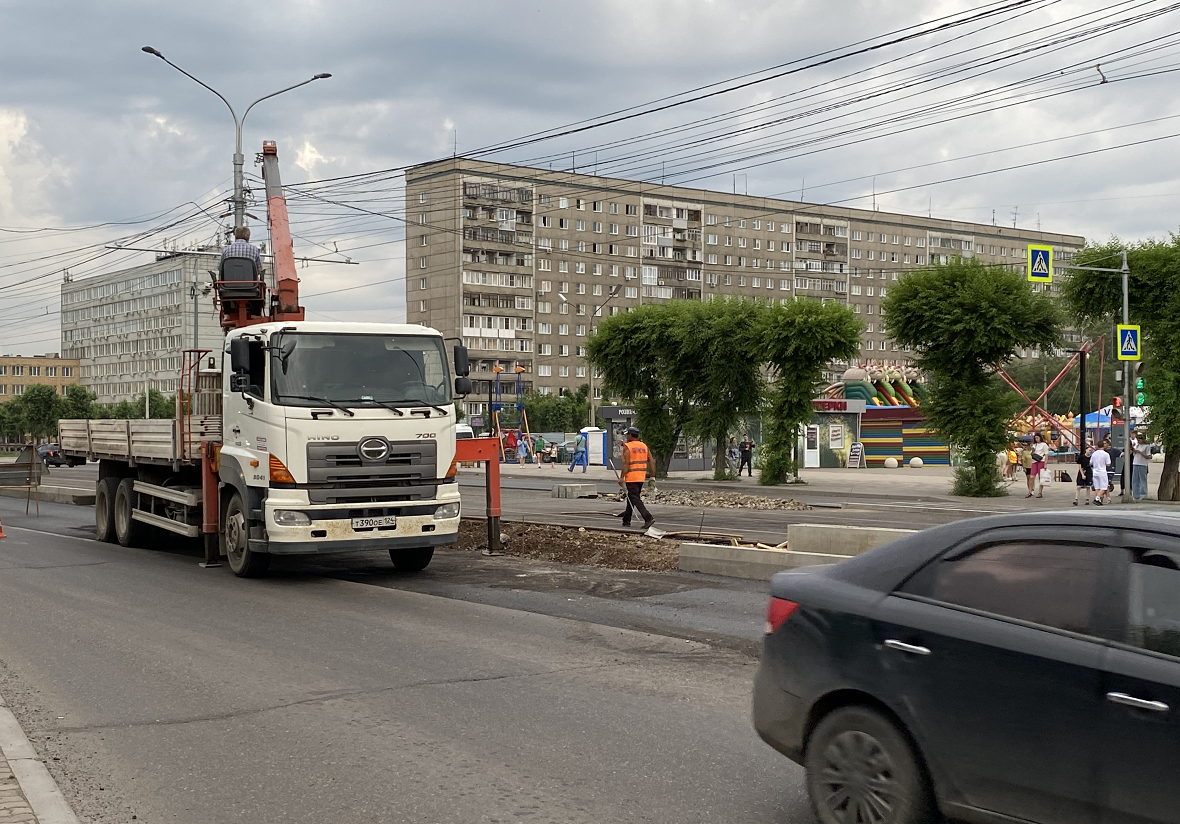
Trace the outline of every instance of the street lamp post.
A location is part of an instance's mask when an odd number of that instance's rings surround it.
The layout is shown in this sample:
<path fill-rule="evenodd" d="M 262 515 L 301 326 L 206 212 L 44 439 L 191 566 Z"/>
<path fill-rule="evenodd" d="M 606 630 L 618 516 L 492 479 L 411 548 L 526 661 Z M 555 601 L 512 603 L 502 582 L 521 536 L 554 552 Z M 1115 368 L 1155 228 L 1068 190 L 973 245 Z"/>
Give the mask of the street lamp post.
<path fill-rule="evenodd" d="M 142 51 L 157 57 L 214 94 L 228 107 L 235 121 L 235 151 L 233 156 L 234 210 L 234 225 L 236 229 L 245 226 L 245 204 L 243 194 L 243 173 L 244 157 L 242 151 L 242 134 L 244 121 L 249 112 L 257 103 L 308 84 L 314 81 L 331 77 L 330 73 L 319 73 L 309 79 L 259 98 L 247 106 L 241 117 L 237 115 L 236 111 L 226 98 L 218 91 L 167 59 L 156 49 L 150 46 L 143 46 Z"/>
<path fill-rule="evenodd" d="M 588 426 L 593 427 L 595 420 L 593 389 L 593 366 L 587 361 L 589 387 L 588 394 L 589 416 Z M 596 317 L 601 316 L 601 311 L 620 293 L 621 287 L 615 284 L 611 289 L 607 300 L 602 304 L 594 309 L 591 315 L 591 322 Z M 568 303 L 567 298 L 563 294 L 559 292 L 557 297 L 564 303 Z"/>

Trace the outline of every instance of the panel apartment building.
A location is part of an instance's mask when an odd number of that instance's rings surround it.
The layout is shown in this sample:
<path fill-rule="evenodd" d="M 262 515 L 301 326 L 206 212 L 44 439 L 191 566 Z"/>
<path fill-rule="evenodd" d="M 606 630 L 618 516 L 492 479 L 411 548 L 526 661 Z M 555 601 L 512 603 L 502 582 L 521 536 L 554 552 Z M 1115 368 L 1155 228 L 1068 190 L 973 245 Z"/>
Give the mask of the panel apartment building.
<path fill-rule="evenodd" d="M 1079 236 L 742 195 L 455 158 L 418 166 L 407 171 L 406 319 L 463 339 L 471 352 L 476 391 L 466 404 L 468 413 L 484 412 L 488 387 L 481 375 L 501 366 L 510 380 L 520 366 L 526 388 L 549 394 L 590 382 L 585 354 L 586 339 L 601 318 L 643 303 L 675 299 L 710 300 L 719 295 L 766 301 L 808 298 L 846 303 L 863 319 L 860 365 L 905 365 L 909 357 L 881 330 L 879 301 L 907 270 L 959 256 L 1023 268 L 1028 243 L 1052 244 L 1060 262 L 1068 262 L 1085 241 Z"/>
<path fill-rule="evenodd" d="M 63 354 L 80 362 L 79 382 L 97 395 L 97 402 L 107 404 L 136 398 L 149 387 L 170 395 L 177 390 L 182 351 L 198 344 L 194 331 L 193 285 L 197 287 L 196 307 L 199 314 L 196 324 L 200 348 L 219 352 L 224 338 L 211 293 L 206 291 L 218 262 L 219 251 L 201 251 L 160 254 L 155 262 L 68 282 L 61 285 L 61 334 Z"/>
<path fill-rule="evenodd" d="M 0 403 L 24 394 L 26 390 L 35 385 L 49 385 L 59 394 L 64 396 L 69 386 L 79 384 L 79 360 L 61 357 L 56 353 L 42 355 L 27 356 L 11 355 L 0 355 Z"/>

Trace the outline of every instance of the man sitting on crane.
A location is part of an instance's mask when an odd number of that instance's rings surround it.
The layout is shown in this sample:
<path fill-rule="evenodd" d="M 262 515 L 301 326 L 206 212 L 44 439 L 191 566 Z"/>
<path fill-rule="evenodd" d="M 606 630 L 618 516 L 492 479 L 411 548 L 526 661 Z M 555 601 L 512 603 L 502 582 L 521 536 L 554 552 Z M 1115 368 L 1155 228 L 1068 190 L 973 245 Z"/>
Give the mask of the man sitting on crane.
<path fill-rule="evenodd" d="M 225 261 L 229 258 L 244 258 L 253 261 L 255 280 L 261 280 L 262 272 L 262 266 L 260 253 L 258 247 L 250 242 L 250 229 L 245 226 L 235 227 L 234 234 L 235 240 L 222 250 L 220 267 L 224 269 Z"/>

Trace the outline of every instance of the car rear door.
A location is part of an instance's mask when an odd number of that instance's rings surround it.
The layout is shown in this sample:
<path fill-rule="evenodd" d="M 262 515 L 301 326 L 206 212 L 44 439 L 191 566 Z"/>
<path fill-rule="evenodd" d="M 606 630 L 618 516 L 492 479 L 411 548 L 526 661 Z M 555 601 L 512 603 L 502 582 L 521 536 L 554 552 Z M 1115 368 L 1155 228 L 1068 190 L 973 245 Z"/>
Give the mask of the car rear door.
<path fill-rule="evenodd" d="M 1124 619 L 1119 639 L 1110 648 L 1103 665 L 1104 706 L 1101 775 L 1105 806 L 1103 822 L 1157 822 L 1180 823 L 1180 782 L 1175 778 L 1180 767 L 1180 541 L 1171 536 L 1124 530 L 1119 535 L 1121 562 L 1115 590 Z"/>
<path fill-rule="evenodd" d="M 1103 530 L 1080 531 L 1059 527 L 992 530 L 955 547 L 920 570 L 881 604 L 878 642 L 881 656 L 933 773 L 948 815 L 959 805 L 1046 824 L 1091 824 L 1098 821 L 1097 752 L 1100 736 L 1097 720 L 1101 713 L 1100 668 L 1104 647 L 1093 631 L 1111 565 L 1109 545 L 1101 540 Z"/>

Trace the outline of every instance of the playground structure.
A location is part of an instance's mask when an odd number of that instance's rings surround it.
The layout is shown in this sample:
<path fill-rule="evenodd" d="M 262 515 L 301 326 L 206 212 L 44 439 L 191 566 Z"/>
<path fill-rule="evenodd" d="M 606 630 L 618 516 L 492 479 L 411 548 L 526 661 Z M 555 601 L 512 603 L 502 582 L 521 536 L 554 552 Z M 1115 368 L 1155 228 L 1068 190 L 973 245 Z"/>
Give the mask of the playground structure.
<path fill-rule="evenodd" d="M 919 380 L 919 371 L 911 367 L 891 367 L 869 367 L 871 368 L 852 367 L 844 373 L 841 380 L 828 386 L 822 393 L 822 397 L 865 400 L 867 408 L 919 408 L 926 395 L 925 386 Z"/>
<path fill-rule="evenodd" d="M 1085 357 L 1097 346 L 1100 355 L 1099 378 L 1099 393 L 1101 393 L 1105 351 L 1105 334 L 1096 340 L 1085 342 L 1072 355 L 1054 379 L 1046 384 L 1034 401 L 1008 374 L 1003 368 L 996 369 L 996 374 L 1023 398 L 1028 405 L 1010 421 L 1009 429 L 1022 434 L 1041 433 L 1048 442 L 1050 430 L 1058 432 L 1061 440 L 1074 450 L 1078 452 L 1080 443 L 1085 440 L 1086 418 L 1081 418 L 1081 432 L 1074 432 L 1075 419 L 1072 413 L 1062 416 L 1054 415 L 1041 406 L 1049 394 L 1079 363 L 1082 367 L 1078 378 L 1083 398 L 1082 402 L 1085 406 Z"/>
<path fill-rule="evenodd" d="M 523 378 L 523 367 L 517 366 L 515 370 L 515 403 L 511 403 L 505 408 L 501 375 L 504 370 L 502 366 L 494 366 L 495 378 L 492 386 L 489 406 L 491 418 L 492 433 L 500 445 L 499 450 L 501 462 L 508 460 L 504 446 L 504 430 L 518 430 L 529 454 L 536 461 L 524 401 Z"/>

